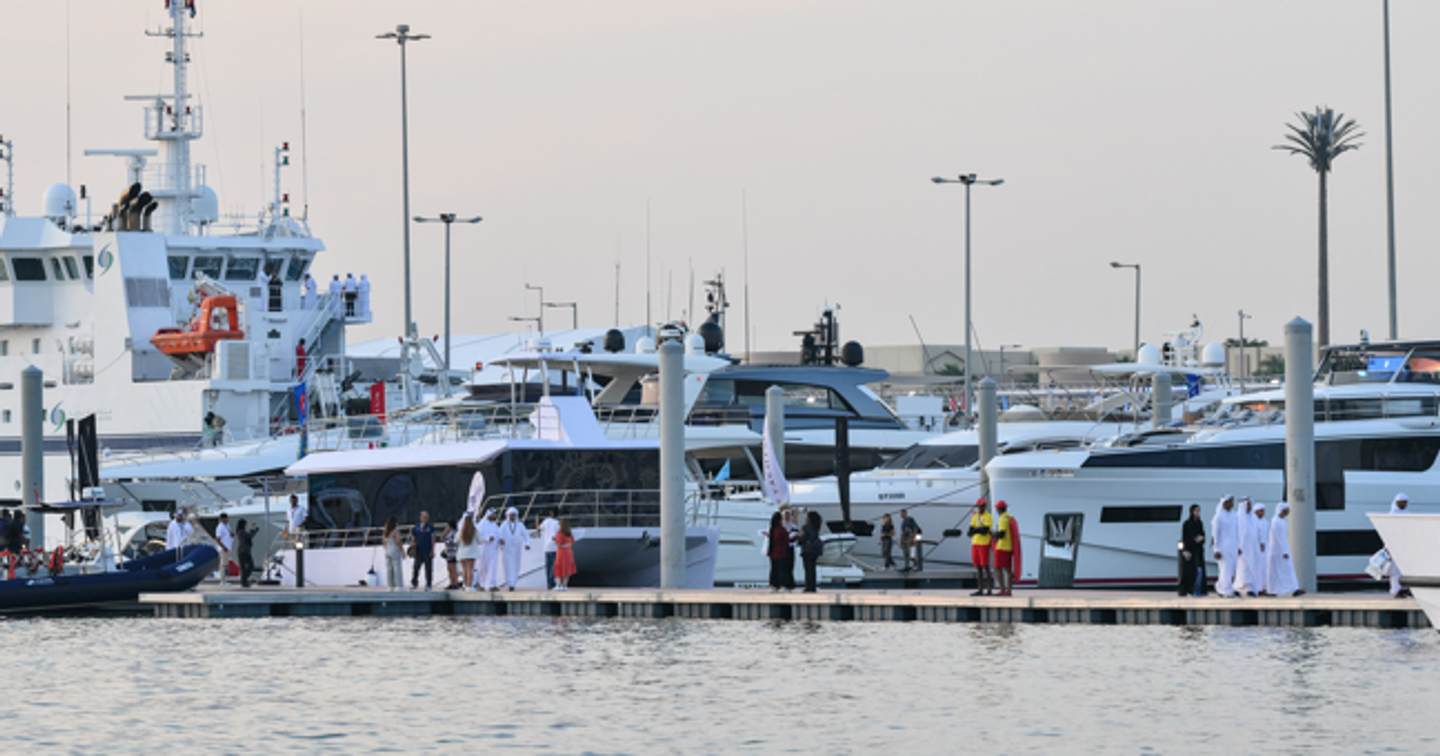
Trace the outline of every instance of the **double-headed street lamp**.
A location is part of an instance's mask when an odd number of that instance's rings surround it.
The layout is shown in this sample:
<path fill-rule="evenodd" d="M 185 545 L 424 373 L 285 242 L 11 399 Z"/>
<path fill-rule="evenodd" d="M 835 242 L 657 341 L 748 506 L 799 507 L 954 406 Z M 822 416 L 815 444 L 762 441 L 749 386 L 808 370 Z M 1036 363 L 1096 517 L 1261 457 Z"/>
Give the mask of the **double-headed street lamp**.
<path fill-rule="evenodd" d="M 1112 261 L 1109 266 L 1113 269 L 1123 269 L 1132 268 L 1135 272 L 1135 312 L 1133 354 L 1131 359 L 1138 362 L 1139 356 L 1138 352 L 1141 341 L 1141 265 L 1137 263 L 1123 263 Z"/>
<path fill-rule="evenodd" d="M 451 227 L 453 223 L 475 224 L 483 220 L 481 216 L 475 216 L 460 218 L 454 213 L 442 213 L 433 217 L 414 216 L 413 220 L 417 223 L 439 222 L 444 224 L 445 233 L 444 258 L 444 336 L 445 340 L 444 351 L 444 395 L 448 396 L 450 392 L 451 348 L 452 339 L 451 328 Z"/>
<path fill-rule="evenodd" d="M 416 333 L 412 316 L 410 231 L 409 227 L 410 215 L 408 169 L 408 107 L 406 49 L 408 42 L 425 40 L 431 37 L 427 34 L 411 34 L 409 24 L 398 24 L 394 31 L 376 35 L 376 39 L 394 39 L 398 45 L 400 52 L 401 108 L 402 132 L 402 212 L 403 234 L 404 295 L 404 326 L 407 342 Z"/>
<path fill-rule="evenodd" d="M 554 302 L 545 301 L 541 303 L 543 308 L 553 308 L 557 309 L 566 308 L 570 309 L 572 313 L 572 330 L 578 330 L 578 303 L 574 301 Z"/>
<path fill-rule="evenodd" d="M 964 327 L 964 405 L 967 419 L 973 415 L 971 352 L 972 327 L 971 320 L 971 271 L 970 194 L 971 186 L 975 184 L 998 186 L 1004 183 L 1004 178 L 990 179 L 980 179 L 974 173 L 960 175 L 954 179 L 937 176 L 931 179 L 934 184 L 963 184 L 965 188 L 965 249 L 964 296 L 965 300 Z"/>
<path fill-rule="evenodd" d="M 529 291 L 533 291 L 537 292 L 539 299 L 540 307 L 537 318 L 527 318 L 524 320 L 532 320 L 536 323 L 539 336 L 543 338 L 544 332 L 544 323 L 543 318 L 545 306 L 545 300 L 543 290 L 543 286 L 528 283 L 524 283 L 524 288 Z"/>

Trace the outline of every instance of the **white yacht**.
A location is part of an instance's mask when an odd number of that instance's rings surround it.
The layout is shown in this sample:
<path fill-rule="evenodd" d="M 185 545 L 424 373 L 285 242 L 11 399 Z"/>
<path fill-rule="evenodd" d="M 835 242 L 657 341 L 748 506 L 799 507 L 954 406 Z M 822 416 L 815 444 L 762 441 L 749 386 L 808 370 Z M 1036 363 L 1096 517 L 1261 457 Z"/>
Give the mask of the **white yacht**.
<path fill-rule="evenodd" d="M 1100 446 L 999 456 L 987 467 L 996 497 L 1007 500 L 1022 525 L 1025 580 L 1042 580 L 1046 570 L 1072 571 L 1076 585 L 1157 585 L 1176 581 L 1175 543 L 1188 505 L 1201 504 L 1207 524 L 1218 499 L 1230 495 L 1273 503 L 1284 494 L 1284 392 L 1280 388 L 1227 398 L 1219 412 L 1199 426 L 1126 435 Z M 1318 577 L 1327 583 L 1369 580 L 1363 567 L 1382 544 L 1364 515 L 1385 510 L 1396 492 L 1408 492 L 1418 512 L 1434 511 L 1440 501 L 1440 470 L 1435 466 L 1440 447 L 1440 342 L 1399 342 L 1330 347 L 1323 355 L 1314 386 Z M 1068 547 L 1069 564 L 1047 563 L 1043 555 Z"/>
<path fill-rule="evenodd" d="M 1391 557 L 1401 570 L 1401 584 L 1410 590 L 1425 612 L 1433 628 L 1440 628 L 1440 513 L 1428 514 L 1402 514 L 1370 513 L 1369 518 L 1379 533 Z"/>
<path fill-rule="evenodd" d="M 77 488 L 96 485 L 94 478 L 74 480 L 66 447 L 67 419 L 96 416 L 101 456 L 162 447 L 195 447 L 205 434 L 215 440 L 240 441 L 267 438 L 296 421 L 295 386 L 331 384 L 327 356 L 344 354 L 346 325 L 369 321 L 368 309 L 334 295 L 307 296 L 302 285 L 324 245 L 290 209 L 280 181 L 289 157 L 287 145 L 275 148 L 275 197 L 260 218 L 230 223 L 220 216 L 217 195 L 206 183 L 206 167 L 192 162 L 192 145 L 205 131 L 205 111 L 189 87 L 195 3 L 165 2 L 168 27 L 148 34 L 163 42 L 168 92 L 129 97 L 143 107 L 144 136 L 158 147 L 87 150 L 86 154 L 121 159 L 114 184 L 97 192 L 56 184 L 46 190 L 42 216 L 19 216 L 8 191 L 0 219 L 0 372 L 12 376 L 31 363 L 45 373 L 45 500 L 66 500 Z M 10 380 L 0 383 L 0 503 L 19 501 L 19 392 Z M 304 370 L 297 369 L 296 348 L 302 338 L 310 356 Z M 312 404 L 333 403 L 333 392 L 320 392 Z M 7 144 L 6 161 L 17 153 Z"/>

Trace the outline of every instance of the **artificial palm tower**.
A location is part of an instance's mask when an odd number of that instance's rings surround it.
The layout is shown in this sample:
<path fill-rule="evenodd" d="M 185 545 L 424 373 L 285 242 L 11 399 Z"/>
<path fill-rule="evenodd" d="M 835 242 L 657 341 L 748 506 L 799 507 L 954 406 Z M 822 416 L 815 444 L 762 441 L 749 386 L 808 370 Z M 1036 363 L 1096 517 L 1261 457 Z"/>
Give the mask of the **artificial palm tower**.
<path fill-rule="evenodd" d="M 1285 143 L 1272 147 L 1307 158 L 1312 169 L 1317 173 L 1319 185 L 1318 236 L 1318 346 L 1323 347 L 1329 344 L 1327 177 L 1335 158 L 1343 153 L 1360 147 L 1359 138 L 1363 136 L 1356 122 L 1330 108 L 1317 106 L 1313 113 L 1305 112 L 1297 113 L 1297 123 L 1286 124 L 1290 131 L 1285 137 Z"/>

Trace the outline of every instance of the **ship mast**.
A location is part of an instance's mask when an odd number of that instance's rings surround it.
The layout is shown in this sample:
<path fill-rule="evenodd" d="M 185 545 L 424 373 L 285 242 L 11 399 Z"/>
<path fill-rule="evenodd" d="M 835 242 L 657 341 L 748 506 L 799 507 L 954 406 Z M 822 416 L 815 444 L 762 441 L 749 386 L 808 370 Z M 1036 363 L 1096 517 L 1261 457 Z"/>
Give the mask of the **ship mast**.
<path fill-rule="evenodd" d="M 164 164 L 159 173 L 166 185 L 159 187 L 147 187 L 152 196 L 162 201 L 160 228 L 168 234 L 183 234 L 188 232 L 192 217 L 191 201 L 197 196 L 196 187 L 202 182 L 192 174 L 190 143 L 201 136 L 204 127 L 199 107 L 192 108 L 188 88 L 189 54 L 186 49 L 188 37 L 203 37 L 202 33 L 189 31 L 186 24 L 196 13 L 195 0 L 165 0 L 171 23 L 169 28 L 146 32 L 146 36 L 168 38 L 172 44 L 166 54 L 166 62 L 173 66 L 173 91 L 168 94 L 132 97 L 126 99 L 154 101 L 147 110 L 146 138 L 164 144 Z"/>

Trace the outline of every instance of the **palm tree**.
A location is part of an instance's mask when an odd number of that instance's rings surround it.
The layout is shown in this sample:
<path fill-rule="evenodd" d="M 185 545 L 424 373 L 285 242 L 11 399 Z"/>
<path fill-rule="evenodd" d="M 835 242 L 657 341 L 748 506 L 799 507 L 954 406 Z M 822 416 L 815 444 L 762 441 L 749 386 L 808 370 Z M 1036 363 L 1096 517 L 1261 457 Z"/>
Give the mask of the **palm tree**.
<path fill-rule="evenodd" d="M 1330 108 L 1317 106 L 1313 113 L 1303 112 L 1297 114 L 1298 123 L 1286 124 L 1290 131 L 1285 137 L 1286 143 L 1272 147 L 1307 158 L 1312 169 L 1317 173 L 1319 181 L 1318 320 L 1318 344 L 1322 347 L 1329 344 L 1327 177 L 1335 158 L 1343 153 L 1360 147 L 1359 138 L 1364 136 L 1357 123 Z"/>

